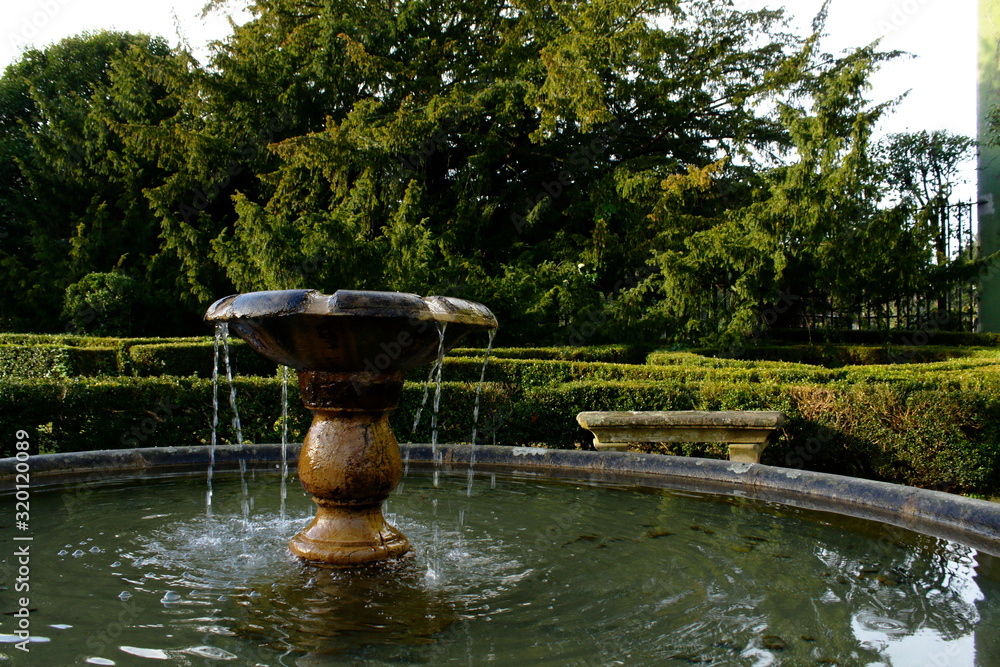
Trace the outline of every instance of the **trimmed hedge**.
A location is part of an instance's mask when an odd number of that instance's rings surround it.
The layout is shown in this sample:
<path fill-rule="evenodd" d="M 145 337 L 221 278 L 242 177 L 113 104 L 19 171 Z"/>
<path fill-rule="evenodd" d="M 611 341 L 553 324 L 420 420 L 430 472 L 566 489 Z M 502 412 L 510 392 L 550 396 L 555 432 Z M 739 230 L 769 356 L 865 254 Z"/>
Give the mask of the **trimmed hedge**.
<path fill-rule="evenodd" d="M 0 378 L 19 377 L 59 377 L 113 375 L 118 374 L 118 364 L 116 351 L 112 349 L 74 347 L 63 345 L 29 345 L 8 344 L 0 346 Z"/>
<path fill-rule="evenodd" d="M 64 345 L 76 347 L 95 347 L 114 348 L 117 342 L 124 339 L 108 337 L 97 337 L 68 334 L 39 334 L 17 333 L 0 333 L 0 345 Z"/>
<path fill-rule="evenodd" d="M 106 339 L 114 342 L 114 348 L 117 354 L 120 375 L 133 375 L 137 373 L 132 361 L 131 350 L 134 346 L 157 344 L 163 343 L 166 340 L 162 338 L 121 338 L 119 339 Z M 177 344 L 190 343 L 200 343 L 211 339 L 190 337 L 191 338 L 182 338 L 166 339 L 171 343 Z"/>
<path fill-rule="evenodd" d="M 583 410 L 781 410 L 788 418 L 782 438 L 763 452 L 762 463 L 835 473 L 951 491 L 997 494 L 1000 488 L 1000 381 L 995 376 L 990 396 L 974 390 L 934 390 L 909 387 L 772 385 L 706 382 L 698 384 L 671 383 L 579 382 L 528 391 L 515 407 L 516 441 L 566 447 L 589 438 L 568 422 Z M 692 445 L 678 448 L 681 453 L 725 457 L 725 448 L 706 445 Z"/>
<path fill-rule="evenodd" d="M 689 351 L 659 351 L 648 354 L 647 359 L 647 365 L 677 367 L 675 366 L 717 368 L 752 369 L 818 369 L 815 365 L 784 361 L 767 361 L 717 356 L 709 356 Z"/>
<path fill-rule="evenodd" d="M 496 348 L 490 351 L 490 359 L 521 359 L 571 361 L 588 361 L 633 364 L 644 364 L 650 349 L 646 346 L 626 345 L 605 345 L 603 346 L 522 348 Z M 452 357 L 481 357 L 486 349 L 476 348 L 455 348 L 448 355 Z"/>
<path fill-rule="evenodd" d="M 791 343 L 820 344 L 876 345 L 923 346 L 929 345 L 942 346 L 980 346 L 993 347 L 1000 346 L 1000 334 L 950 331 L 941 330 L 931 321 L 925 329 L 902 331 L 816 329 L 771 329 L 766 332 L 767 340 Z"/>
<path fill-rule="evenodd" d="M 53 451 L 78 451 L 159 445 L 206 444 L 210 441 L 212 413 L 212 388 L 210 380 L 195 378 L 133 378 L 113 377 L 97 379 L 75 378 L 60 380 L 11 380 L 0 384 L 0 424 L 8 428 L 34 430 L 50 435 Z M 260 442 L 281 439 L 277 424 L 280 413 L 280 381 L 253 377 L 236 380 L 241 414 L 246 413 L 244 436 L 246 440 Z M 220 391 L 220 442 L 235 442 L 227 400 L 228 388 L 221 386 Z M 300 413 L 295 435 L 301 439 L 309 417 Z"/>
<path fill-rule="evenodd" d="M 740 360 L 789 362 L 835 368 L 844 366 L 921 363 L 937 362 L 968 357 L 972 355 L 996 354 L 995 350 L 982 347 L 971 348 L 934 346 L 905 346 L 837 345 L 818 345 L 754 346 L 732 353 L 710 349 L 691 349 L 686 352 L 695 356 Z M 647 358 L 648 363 L 670 363 L 668 354 L 654 353 Z"/>
<path fill-rule="evenodd" d="M 168 375 L 210 377 L 213 357 L 213 342 L 211 338 L 107 338 L 64 335 L 0 334 L 0 378 L 17 377 L 62 377 L 108 375 L 126 375 L 149 376 Z M 230 349 L 234 366 L 240 374 L 270 376 L 276 372 L 277 365 L 251 350 L 243 340 L 230 340 Z"/>
<path fill-rule="evenodd" d="M 789 418 L 781 440 L 764 451 L 763 462 L 954 491 L 996 494 L 1000 487 L 1000 373 L 946 373 L 922 381 L 864 384 L 830 383 L 826 385 L 745 381 L 581 381 L 542 386 L 487 383 L 482 392 L 478 442 L 567 448 L 589 445 L 590 436 L 576 425 L 575 414 L 587 410 L 781 410 Z M 31 442 L 42 451 L 68 451 L 154 445 L 200 444 L 210 441 L 211 382 L 203 378 L 91 378 L 10 380 L 0 383 L 0 425 L 7 433 L 23 428 L 32 433 Z M 280 379 L 249 377 L 236 380 L 245 441 L 272 442 L 280 440 Z M 442 411 L 439 417 L 439 442 L 469 442 L 476 387 L 471 383 L 447 382 L 442 385 Z M 429 441 L 433 390 L 428 399 L 419 429 L 411 434 L 413 419 L 426 391 L 422 383 L 409 383 L 391 420 L 399 440 Z M 300 442 L 310 421 L 290 382 L 290 439 Z M 225 387 L 220 389 L 221 412 L 219 442 L 235 441 Z M 678 449 L 682 453 L 723 456 L 723 448 L 691 444 Z M 1 455 L 11 455 L 12 440 L 3 441 Z"/>
<path fill-rule="evenodd" d="M 211 377 L 214 357 L 214 343 L 210 340 L 193 342 L 163 342 L 133 345 L 129 350 L 130 365 L 134 374 L 138 376 L 154 376 L 165 375 Z M 229 341 L 230 357 L 235 373 L 245 376 L 273 376 L 277 370 L 277 365 L 256 352 L 243 341 L 238 339 Z M 220 375 L 224 373 L 223 352 L 220 348 L 219 367 Z"/>
<path fill-rule="evenodd" d="M 68 348 L 67 354 L 73 360 L 60 366 L 65 372 L 54 373 L 47 376 L 100 375 L 131 375 L 133 371 L 129 352 L 132 347 L 138 345 L 164 343 L 164 338 L 121 338 L 42 334 L 20 334 L 6 333 L 0 335 L 0 350 L 7 348 L 30 347 L 44 348 L 51 347 Z M 36 373 L 40 362 L 23 363 L 23 357 L 15 357 L 15 352 L 5 357 L 0 351 L 0 377 L 41 377 Z M 172 343 L 204 342 L 205 338 L 177 338 L 168 340 Z M 110 358 L 114 358 L 114 367 L 108 362 Z"/>
<path fill-rule="evenodd" d="M 710 379 L 749 382 L 830 382 L 844 377 L 846 372 L 799 364 L 777 364 L 765 365 L 746 362 L 730 365 L 640 365 L 544 360 L 497 359 L 490 361 L 486 374 L 488 381 L 507 383 L 523 387 L 535 387 L 579 381 L 669 381 L 698 382 Z M 471 358 L 453 358 L 445 357 L 443 369 L 443 378 L 450 381 L 477 382 L 482 370 L 482 360 Z"/>
<path fill-rule="evenodd" d="M 166 376 L 154 378 L 121 378 L 17 379 L 0 382 L 0 430 L 10 433 L 23 428 L 31 433 L 32 453 L 41 453 L 154 446 L 210 444 L 213 405 L 211 379 Z M 281 380 L 276 378 L 246 377 L 234 380 L 244 442 L 279 442 L 281 437 Z M 438 420 L 440 442 L 466 442 L 470 441 L 476 387 L 461 383 L 442 383 L 443 408 Z M 432 387 L 416 434 L 411 431 L 426 388 L 423 384 L 407 384 L 392 421 L 399 440 L 431 441 Z M 503 435 L 496 427 L 500 423 L 491 415 L 511 399 L 509 388 L 488 383 L 483 386 L 481 401 L 481 443 Z M 302 442 L 312 416 L 300 403 L 297 384 L 292 376 L 289 383 L 289 441 Z M 236 439 L 227 383 L 219 384 L 220 413 L 218 443 L 234 443 Z M 13 439 L 0 439 L 0 457 L 13 456 Z"/>
<path fill-rule="evenodd" d="M 997 495 L 1000 491 L 1000 353 L 995 348 L 916 350 L 909 364 L 826 367 L 795 362 L 706 357 L 689 351 L 650 353 L 648 365 L 590 360 L 635 358 L 637 347 L 608 346 L 601 348 L 500 349 L 491 360 L 482 392 L 477 440 L 483 443 L 561 447 L 589 447 L 590 435 L 577 426 L 574 415 L 585 410 L 782 410 L 789 418 L 781 440 L 764 451 L 763 462 L 949 490 Z M 0 425 L 8 432 L 26 428 L 37 451 L 67 451 L 121 447 L 208 443 L 212 416 L 211 339 L 110 339 L 64 336 L 0 335 L 0 369 L 16 368 L 21 377 L 0 378 Z M 237 340 L 232 349 L 241 376 L 236 381 L 245 441 L 280 441 L 280 383 L 271 364 Z M 438 439 L 442 442 L 469 442 L 483 351 L 464 348 L 445 361 Z M 412 434 L 413 419 L 425 397 L 426 385 L 411 381 L 391 419 L 399 440 L 430 441 L 432 390 L 418 429 Z M 299 402 L 297 383 L 290 382 L 290 440 L 300 442 L 312 418 Z M 725 446 L 696 444 L 647 447 L 675 453 L 725 457 Z M 220 387 L 221 412 L 219 442 L 234 442 L 227 388 Z M 886 347 L 836 353 L 874 360 Z M 0 441 L 0 455 L 11 455 L 11 441 Z M 809 358 L 802 352 L 829 348 L 800 346 L 799 359 Z M 517 357 L 533 355 L 551 357 L 542 360 Z M 425 376 L 417 370 L 411 380 Z"/>

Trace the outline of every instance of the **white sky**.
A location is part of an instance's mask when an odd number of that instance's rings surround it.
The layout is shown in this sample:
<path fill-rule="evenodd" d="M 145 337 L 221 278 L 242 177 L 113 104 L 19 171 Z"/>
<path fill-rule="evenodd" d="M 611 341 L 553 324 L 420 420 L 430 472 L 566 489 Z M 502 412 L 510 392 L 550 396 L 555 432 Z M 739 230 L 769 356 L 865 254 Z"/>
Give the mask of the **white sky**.
<path fill-rule="evenodd" d="M 914 55 L 886 65 L 873 81 L 872 100 L 883 101 L 910 91 L 886 125 L 886 131 L 948 130 L 955 133 L 976 136 L 977 39 L 978 0 L 833 0 L 827 22 L 828 35 L 823 46 L 833 53 L 880 39 L 882 50 L 900 50 Z M 822 0 L 738 0 L 738 4 L 750 7 L 785 5 L 806 27 L 822 4 Z"/>
<path fill-rule="evenodd" d="M 880 101 L 911 91 L 883 129 L 891 131 L 943 129 L 972 136 L 976 133 L 977 0 L 832 0 L 825 49 L 835 52 L 881 38 L 883 48 L 910 52 L 917 56 L 887 65 L 877 77 L 871 98 Z M 182 34 L 200 57 L 206 55 L 204 44 L 210 39 L 223 37 L 229 32 L 226 17 L 215 14 L 204 20 L 199 17 L 205 0 L 29 0 L 25 2 L 6 0 L 0 12 L 0 69 L 14 61 L 25 45 L 42 46 L 85 30 L 114 29 L 163 35 L 172 43 L 178 43 Z M 784 6 L 806 27 L 823 0 L 736 0 L 737 7 Z M 242 6 L 241 0 L 230 0 L 234 9 Z"/>

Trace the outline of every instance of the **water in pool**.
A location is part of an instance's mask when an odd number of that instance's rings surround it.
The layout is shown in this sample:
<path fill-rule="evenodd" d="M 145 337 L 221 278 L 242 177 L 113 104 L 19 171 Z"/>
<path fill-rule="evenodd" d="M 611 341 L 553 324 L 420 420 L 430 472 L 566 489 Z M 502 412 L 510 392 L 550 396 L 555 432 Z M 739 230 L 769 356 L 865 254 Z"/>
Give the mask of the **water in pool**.
<path fill-rule="evenodd" d="M 30 595 L 31 653 L 15 650 L 14 542 L 4 533 L 0 662 L 31 665 L 199 665 L 230 661 L 242 665 L 412 664 L 587 665 L 1000 665 L 1000 568 L 995 559 L 958 544 L 888 526 L 761 502 L 668 490 L 478 472 L 470 488 L 466 471 L 428 473 L 413 469 L 387 504 L 386 515 L 411 539 L 415 556 L 395 564 L 350 571 L 303 565 L 288 553 L 285 543 L 314 513 L 311 500 L 293 485 L 284 521 L 280 517 L 279 477 L 273 473 L 248 472 L 246 503 L 239 474 L 216 474 L 212 515 L 206 514 L 203 474 L 33 491 Z"/>

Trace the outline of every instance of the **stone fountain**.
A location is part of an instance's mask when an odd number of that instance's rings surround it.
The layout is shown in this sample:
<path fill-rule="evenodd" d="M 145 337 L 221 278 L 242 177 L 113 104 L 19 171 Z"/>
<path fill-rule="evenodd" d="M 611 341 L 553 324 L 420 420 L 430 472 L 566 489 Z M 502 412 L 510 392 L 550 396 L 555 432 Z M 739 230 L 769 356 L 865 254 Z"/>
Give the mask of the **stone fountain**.
<path fill-rule="evenodd" d="M 383 518 L 382 505 L 402 477 L 402 466 L 397 442 L 387 416 L 398 406 L 405 373 L 431 361 L 471 331 L 497 328 L 497 322 L 490 310 L 478 303 L 447 297 L 423 297 L 404 293 L 340 290 L 329 296 L 314 290 L 288 290 L 246 293 L 222 298 L 209 308 L 204 319 L 212 323 L 228 323 L 229 330 L 267 358 L 296 370 L 303 403 L 314 414 L 298 462 L 299 479 L 318 507 L 314 520 L 290 541 L 291 552 L 306 560 L 337 566 L 357 565 L 400 557 L 410 550 L 407 538 Z"/>

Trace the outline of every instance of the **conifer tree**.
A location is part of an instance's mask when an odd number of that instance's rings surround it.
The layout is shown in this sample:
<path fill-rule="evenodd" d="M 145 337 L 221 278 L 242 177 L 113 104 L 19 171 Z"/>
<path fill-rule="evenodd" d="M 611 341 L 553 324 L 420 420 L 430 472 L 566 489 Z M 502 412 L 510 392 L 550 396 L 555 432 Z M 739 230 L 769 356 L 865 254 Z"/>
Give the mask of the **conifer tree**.
<path fill-rule="evenodd" d="M 58 328 L 65 288 L 91 272 L 118 270 L 146 280 L 151 269 L 150 263 L 159 250 L 158 228 L 142 190 L 156 178 L 157 156 L 129 150 L 116 132 L 116 126 L 138 120 L 151 124 L 168 114 L 171 103 L 158 83 L 141 72 L 135 77 L 125 73 L 135 59 L 166 59 L 171 53 L 163 39 L 109 32 L 73 37 L 42 50 L 29 50 L 0 77 L 0 199 L 3 211 L 4 238 L 0 242 L 0 279 L 13 296 L 0 300 L 0 321 L 7 327 Z M 117 84 L 126 76 L 132 77 L 127 89 Z"/>
<path fill-rule="evenodd" d="M 569 0 L 541 3 L 529 0 L 260 0 L 249 5 L 254 18 L 217 44 L 206 67 L 156 38 L 101 32 L 28 53 L 0 79 L 0 216 L 0 275 L 20 293 L 0 303 L 0 323 L 4 328 L 58 327 L 64 290 L 91 274 L 121 273 L 141 282 L 158 308 L 147 311 L 145 326 L 157 330 L 198 332 L 206 303 L 235 291 L 300 287 L 398 290 L 464 296 L 488 303 L 503 323 L 507 342 L 581 344 L 636 335 L 648 340 L 744 336 L 761 327 L 768 312 L 794 318 L 813 308 L 853 309 L 864 300 L 886 302 L 927 281 L 958 279 L 941 273 L 933 233 L 915 217 L 914 195 L 891 200 L 907 163 L 937 156 L 894 156 L 895 173 L 872 143 L 873 124 L 890 106 L 867 101 L 869 76 L 889 55 L 869 46 L 835 58 L 817 50 L 826 6 L 809 36 L 790 35 L 778 10 L 747 11 L 731 0 Z"/>

